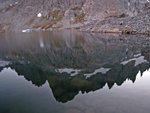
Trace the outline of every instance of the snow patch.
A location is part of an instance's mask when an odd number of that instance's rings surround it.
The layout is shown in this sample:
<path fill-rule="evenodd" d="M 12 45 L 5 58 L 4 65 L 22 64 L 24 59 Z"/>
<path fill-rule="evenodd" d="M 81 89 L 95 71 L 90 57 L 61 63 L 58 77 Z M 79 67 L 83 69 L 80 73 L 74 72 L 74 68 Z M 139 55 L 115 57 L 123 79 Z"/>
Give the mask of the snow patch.
<path fill-rule="evenodd" d="M 78 75 L 81 70 L 69 68 L 65 68 L 63 69 L 57 69 L 54 71 L 61 73 L 67 73 L 71 75 L 69 76 L 74 76 Z"/>
<path fill-rule="evenodd" d="M 26 29 L 21 31 L 23 32 L 23 33 L 32 31 L 30 29 Z"/>
<path fill-rule="evenodd" d="M 106 74 L 110 69 L 111 68 L 102 68 L 104 67 L 97 69 L 92 73 L 88 74 L 83 74 L 87 77 L 85 78 L 88 78 L 92 76 L 97 74 L 98 73 Z"/>
<path fill-rule="evenodd" d="M 42 17 L 42 15 L 43 14 L 39 13 L 38 12 L 37 17 Z"/>

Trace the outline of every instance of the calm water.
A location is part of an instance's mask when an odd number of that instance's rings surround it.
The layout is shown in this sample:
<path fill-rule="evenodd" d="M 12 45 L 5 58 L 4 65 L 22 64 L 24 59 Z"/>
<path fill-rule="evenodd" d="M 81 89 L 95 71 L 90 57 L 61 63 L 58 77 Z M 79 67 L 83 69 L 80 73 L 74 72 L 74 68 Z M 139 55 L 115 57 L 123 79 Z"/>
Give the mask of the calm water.
<path fill-rule="evenodd" d="M 1 33 L 0 36 L 0 113 L 149 113 L 150 111 L 150 37 L 142 36 L 118 35 L 83 33 L 70 31 L 59 32 L 44 32 L 22 33 Z"/>

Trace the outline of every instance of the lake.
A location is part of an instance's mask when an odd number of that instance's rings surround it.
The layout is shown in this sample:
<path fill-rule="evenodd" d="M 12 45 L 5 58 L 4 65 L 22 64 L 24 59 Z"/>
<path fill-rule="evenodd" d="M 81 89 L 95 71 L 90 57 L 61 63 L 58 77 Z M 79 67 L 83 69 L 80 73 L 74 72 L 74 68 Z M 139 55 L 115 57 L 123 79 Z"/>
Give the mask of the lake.
<path fill-rule="evenodd" d="M 150 41 L 150 37 L 141 35 L 129 35 L 109 34 L 87 33 L 72 31 L 55 31 L 51 32 L 37 32 L 23 33 L 19 32 L 1 33 L 0 36 L 0 113 L 149 113 L 150 111 Z"/>

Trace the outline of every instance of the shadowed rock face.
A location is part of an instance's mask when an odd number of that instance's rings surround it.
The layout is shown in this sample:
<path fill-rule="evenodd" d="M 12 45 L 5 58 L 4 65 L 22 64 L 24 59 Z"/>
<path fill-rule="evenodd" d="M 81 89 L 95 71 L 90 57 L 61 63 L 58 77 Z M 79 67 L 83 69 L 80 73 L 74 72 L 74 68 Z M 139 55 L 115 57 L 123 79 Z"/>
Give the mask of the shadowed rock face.
<path fill-rule="evenodd" d="M 5 1 L 1 0 L 0 3 L 0 17 L 1 15 L 0 21 L 0 25 L 3 26 L 0 30 L 2 31 L 6 31 L 11 30 L 16 31 L 26 29 L 51 29 L 51 28 L 55 29 L 62 28 L 79 27 L 94 20 L 101 20 L 105 18 L 119 17 L 132 16 L 136 15 L 139 12 L 144 8 L 145 2 L 137 1 L 139 0 L 130 1 L 130 2 L 126 0 L 78 0 L 20 0 L 17 2 L 14 0 Z M 42 17 L 37 17 L 37 16 L 40 12 L 41 16 Z"/>
<path fill-rule="evenodd" d="M 97 90 L 103 88 L 107 84 L 109 88 L 112 88 L 114 84 L 121 85 L 128 79 L 135 82 L 137 73 L 140 71 L 142 73 L 146 70 L 150 68 L 149 57 L 149 46 L 150 40 L 148 37 L 134 36 L 105 35 L 94 34 L 74 32 L 59 32 L 29 33 L 25 34 L 19 33 L 1 34 L 0 45 L 0 59 L 4 65 L 0 69 L 1 70 L 5 67 L 10 67 L 16 71 L 18 75 L 23 76 L 26 80 L 30 81 L 37 86 L 42 86 L 47 80 L 57 101 L 65 103 L 66 102 L 73 99 L 79 92 L 89 92 Z"/>

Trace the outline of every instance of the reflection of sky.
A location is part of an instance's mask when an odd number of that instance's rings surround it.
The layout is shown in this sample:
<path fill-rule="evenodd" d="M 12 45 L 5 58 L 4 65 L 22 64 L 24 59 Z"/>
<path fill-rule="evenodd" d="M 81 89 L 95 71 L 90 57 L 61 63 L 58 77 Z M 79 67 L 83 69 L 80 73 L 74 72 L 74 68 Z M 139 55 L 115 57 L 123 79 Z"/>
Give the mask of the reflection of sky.
<path fill-rule="evenodd" d="M 148 85 L 148 86 L 144 88 L 142 86 L 141 89 L 148 89 L 150 86 L 150 70 L 146 70 L 143 74 L 141 78 L 141 73 L 138 74 L 137 77 L 136 81 L 135 81 L 137 85 L 145 86 Z"/>
<path fill-rule="evenodd" d="M 65 109 L 69 110 L 72 109 L 72 110 L 77 112 L 78 110 L 83 111 L 94 111 L 95 113 L 99 113 L 100 110 L 101 112 L 102 113 L 110 113 L 114 112 L 124 111 L 127 113 L 135 112 L 138 113 L 149 113 L 150 107 L 149 109 L 150 102 L 149 97 L 150 99 L 150 70 L 148 70 L 144 72 L 142 78 L 140 71 L 137 75 L 137 78 L 134 84 L 130 80 L 126 80 L 124 84 L 120 86 L 115 85 L 112 89 L 108 89 L 107 85 L 102 89 L 93 92 L 81 94 L 81 92 L 71 101 L 64 104 L 59 103 L 55 100 L 47 82 L 41 87 L 40 88 L 35 86 L 30 82 L 26 81 L 23 76 L 18 76 L 18 75 L 15 71 L 10 68 L 4 68 L 0 73 L 0 110 L 2 110 L 2 108 L 8 108 L 12 109 L 19 106 L 19 108 L 24 110 L 27 109 L 33 112 L 35 111 L 39 113 L 44 109 L 47 111 L 56 112 L 58 109 L 63 111 Z M 8 105 L 9 103 L 9 106 L 5 106 Z"/>
<path fill-rule="evenodd" d="M 34 113 L 34 112 L 38 113 L 42 113 L 45 108 L 45 110 L 46 112 L 51 111 L 57 111 L 57 109 L 62 109 L 60 104 L 56 102 L 53 96 L 51 89 L 50 90 L 49 85 L 47 82 L 41 87 L 39 87 L 32 85 L 32 83 L 26 80 L 25 80 L 23 76 L 19 76 L 18 78 L 18 74 L 15 71 L 10 68 L 4 68 L 0 73 L 0 113 L 4 113 L 2 109 L 7 110 L 5 109 L 12 111 L 11 113 L 16 113 L 17 111 L 20 113 Z M 29 111 L 31 112 L 28 112 Z"/>
<path fill-rule="evenodd" d="M 108 89 L 107 85 L 102 89 L 93 92 L 82 94 L 81 93 L 76 96 L 74 100 L 65 104 L 68 107 L 77 108 L 78 110 L 79 106 L 80 106 L 87 110 L 93 111 L 97 113 L 99 113 L 100 110 L 101 112 L 102 113 L 119 113 L 123 111 L 123 113 L 149 113 L 150 107 L 149 109 L 150 101 L 150 70 L 144 72 L 142 78 L 140 71 L 137 76 L 137 80 L 133 84 L 132 81 L 127 80 L 124 84 L 120 86 L 114 85 L 115 86 L 111 89 Z"/>

